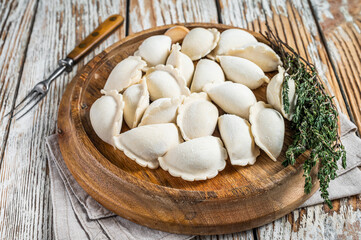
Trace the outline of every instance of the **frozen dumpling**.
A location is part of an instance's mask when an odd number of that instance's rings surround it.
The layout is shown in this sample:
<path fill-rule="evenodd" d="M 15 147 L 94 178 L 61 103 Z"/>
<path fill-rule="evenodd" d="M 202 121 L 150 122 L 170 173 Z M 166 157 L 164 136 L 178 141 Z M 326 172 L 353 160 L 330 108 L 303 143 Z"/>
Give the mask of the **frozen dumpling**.
<path fill-rule="evenodd" d="M 178 43 L 172 45 L 172 49 L 166 63 L 167 65 L 169 64 L 173 66 L 174 68 L 178 69 L 185 80 L 187 86 L 190 86 L 194 70 L 194 68 L 193 61 L 185 54 L 179 51 L 182 49 Z"/>
<path fill-rule="evenodd" d="M 232 165 L 237 165 L 241 166 L 252 165 L 256 162 L 256 158 L 260 153 L 259 148 L 255 144 L 253 136 L 251 132 L 251 127 L 248 121 L 235 115 L 226 114 L 219 117 L 218 122 L 218 127 L 223 141 L 226 148 Z"/>
<path fill-rule="evenodd" d="M 288 84 L 288 92 L 289 108 L 289 112 L 287 115 L 284 109 L 283 97 L 283 89 L 284 79 L 287 73 L 285 73 L 285 69 L 280 66 L 278 67 L 279 73 L 274 76 L 271 80 L 267 87 L 267 91 L 266 91 L 268 103 L 272 105 L 275 109 L 282 113 L 282 114 L 286 119 L 291 120 L 292 120 L 293 114 L 296 106 L 297 98 L 295 81 L 291 78 L 289 78 L 287 82 Z"/>
<path fill-rule="evenodd" d="M 219 33 L 217 29 L 213 28 L 211 29 L 199 28 L 195 28 L 191 30 L 190 30 L 183 40 L 182 47 L 182 52 L 187 55 L 191 58 L 192 61 L 197 60 L 205 56 L 213 50 L 216 46 L 218 42 L 220 33 Z"/>
<path fill-rule="evenodd" d="M 211 60 L 205 59 L 201 59 L 197 64 L 195 70 L 191 87 L 191 92 L 201 92 L 203 87 L 208 83 L 220 83 L 225 81 L 225 79 L 223 71 L 221 67 L 215 62 Z"/>
<path fill-rule="evenodd" d="M 90 109 L 90 121 L 93 128 L 98 137 L 109 144 L 114 146 L 113 137 L 114 136 L 120 133 L 122 125 L 124 104 L 122 95 L 115 90 L 107 91 L 102 90 L 101 93 L 105 95 L 101 97 L 95 101 L 92 105 Z"/>
<path fill-rule="evenodd" d="M 165 64 L 166 61 L 170 51 L 172 41 L 170 37 L 163 35 L 155 35 L 145 39 L 134 54 L 135 56 L 139 56 L 147 62 L 147 67 L 151 67 L 155 66 L 159 64 Z"/>
<path fill-rule="evenodd" d="M 172 65 L 157 65 L 157 66 L 149 69 L 146 73 L 145 78 L 146 78 L 149 92 L 151 101 L 155 101 L 156 99 L 163 98 L 168 98 L 177 97 L 183 95 L 187 96 L 190 95 L 190 92 L 187 86 L 186 86 L 184 78 L 180 75 L 179 70 L 175 69 Z"/>
<path fill-rule="evenodd" d="M 214 103 L 215 103 L 227 113 L 234 114 L 243 118 L 248 119 L 249 117 L 249 109 L 252 105 L 256 103 L 256 98 L 253 92 L 249 88 L 244 85 L 239 83 L 234 83 L 229 81 L 225 81 L 227 82 L 212 84 L 207 84 L 203 89 L 208 95 Z"/>
<path fill-rule="evenodd" d="M 265 82 L 269 82 L 268 78 L 265 74 L 260 67 L 259 67 L 254 63 L 246 59 L 238 57 L 230 56 L 218 56 L 217 58 L 220 62 L 222 68 L 225 74 L 227 79 L 234 82 L 243 84 L 251 89 L 255 89 L 261 86 Z"/>
<path fill-rule="evenodd" d="M 251 34 L 246 31 L 239 29 L 229 29 L 224 31 L 220 34 L 220 38 L 217 46 L 209 56 L 209 57 L 214 59 L 215 56 L 222 55 L 228 55 L 229 51 L 233 49 L 238 49 L 252 43 L 257 43 L 257 41 L 255 37 Z"/>
<path fill-rule="evenodd" d="M 124 119 L 129 128 L 133 128 L 137 127 L 138 124 L 142 117 L 144 112 L 149 105 L 149 93 L 148 93 L 146 81 L 143 79 L 141 83 L 139 84 L 134 85 L 130 87 L 124 92 L 123 97 L 125 106 L 124 107 Z"/>
<path fill-rule="evenodd" d="M 248 45 L 244 47 L 236 49 L 233 49 L 229 51 L 228 55 L 233 56 L 235 56 L 247 59 L 251 61 L 257 65 L 265 72 L 269 72 L 277 70 L 277 67 L 282 64 L 280 57 L 278 56 L 272 48 L 265 44 L 263 43 L 257 42 Z"/>
<path fill-rule="evenodd" d="M 276 110 L 271 108 L 271 105 L 265 103 L 261 101 L 253 105 L 250 109 L 250 120 L 252 133 L 254 137 L 256 143 L 273 161 L 277 161 L 277 157 L 280 155 L 283 145 L 284 141 L 285 127 L 284 120 L 281 114 Z"/>
<path fill-rule="evenodd" d="M 180 129 L 183 139 L 188 140 L 201 137 L 206 136 L 212 135 L 216 127 L 218 116 L 218 108 L 209 101 L 206 93 L 192 93 L 189 97 L 185 99 L 183 104 L 178 108 L 177 124 Z"/>
<path fill-rule="evenodd" d="M 186 96 L 178 96 L 180 97 L 170 98 L 162 98 L 158 99 L 151 103 L 144 113 L 143 117 L 139 125 L 139 126 L 146 125 L 164 123 L 175 123 L 176 121 L 177 112 L 178 108 L 182 103 L 185 97 Z"/>
<path fill-rule="evenodd" d="M 104 90 L 108 91 L 112 90 L 116 90 L 119 92 L 121 92 L 128 87 L 140 81 L 142 76 L 142 69 L 146 66 L 146 62 L 142 60 L 139 56 L 130 56 L 117 64 L 111 72 L 108 78 L 104 87 Z"/>
<path fill-rule="evenodd" d="M 178 129 L 175 124 L 171 123 L 167 123 L 165 124 L 157 124 L 142 126 L 132 129 L 126 132 L 122 133 L 118 135 L 113 138 L 115 145 L 119 150 L 123 151 L 125 155 L 138 163 L 139 165 L 153 169 L 159 167 L 158 158 L 162 156 L 171 149 L 177 146 L 181 141 L 179 134 Z"/>
<path fill-rule="evenodd" d="M 205 180 L 215 177 L 218 173 L 224 169 L 226 165 L 227 153 L 220 139 L 212 136 L 207 136 L 205 137 L 197 138 L 180 144 L 168 151 L 164 156 L 159 158 L 159 163 L 162 169 L 168 171 L 172 176 L 181 178 L 188 181 Z"/>

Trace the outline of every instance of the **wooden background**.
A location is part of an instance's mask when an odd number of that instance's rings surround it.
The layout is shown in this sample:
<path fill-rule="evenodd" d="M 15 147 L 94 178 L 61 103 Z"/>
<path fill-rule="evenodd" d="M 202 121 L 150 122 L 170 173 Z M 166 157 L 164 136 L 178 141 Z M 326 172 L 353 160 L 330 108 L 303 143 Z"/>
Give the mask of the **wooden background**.
<path fill-rule="evenodd" d="M 127 35 L 156 26 L 180 22 L 218 22 L 264 32 L 266 20 L 278 35 L 310 61 L 314 62 L 321 77 L 328 85 L 339 101 L 341 110 L 361 128 L 361 1 L 357 0 L 272 0 L 204 0 L 200 1 L 192 0 L 167 1 L 163 0 L 107 0 L 101 1 L 81 0 L 1 0 L 0 5 L 0 206 L 0 239 L 53 239 L 52 210 L 49 188 L 48 172 L 44 147 L 44 138 L 55 132 L 58 105 L 67 83 L 74 77 L 78 69 L 108 46 Z M 361 239 L 361 195 L 333 201 L 334 209 L 331 210 L 324 204 L 297 210 L 270 224 L 245 232 L 219 236 L 197 237 L 199 239 L 349 239 Z M 19 121 L 10 121 L 3 116 L 14 107 L 15 103 L 20 101 L 34 84 L 48 76 L 57 64 L 57 60 L 66 56 L 78 42 L 94 29 L 104 19 L 114 13 L 121 13 L 125 19 L 123 26 L 78 64 L 72 72 L 59 78 L 52 87 L 48 95 L 36 109 Z"/>

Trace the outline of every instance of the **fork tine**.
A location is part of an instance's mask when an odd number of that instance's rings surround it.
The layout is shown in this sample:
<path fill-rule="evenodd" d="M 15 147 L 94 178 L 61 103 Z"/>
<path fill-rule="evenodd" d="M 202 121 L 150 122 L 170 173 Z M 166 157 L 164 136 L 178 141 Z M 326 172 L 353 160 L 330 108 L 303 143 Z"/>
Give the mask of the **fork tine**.
<path fill-rule="evenodd" d="M 4 117 L 4 118 L 8 116 L 11 112 L 15 112 L 20 105 L 26 101 L 24 100 L 27 100 L 31 95 L 32 97 L 35 92 L 36 94 L 36 92 L 33 88 L 25 97 L 24 99 L 23 97 L 23 100 L 15 106 L 13 110 L 8 112 Z M 30 102 L 33 98 L 29 101 Z M 26 103 L 25 107 L 27 105 Z"/>
<path fill-rule="evenodd" d="M 16 118 L 16 120 L 19 120 L 21 118 L 36 106 L 45 96 L 45 94 L 39 94 L 35 96 L 33 96 L 35 97 L 31 99 L 31 101 L 22 108 L 16 113 L 12 116 L 14 117 L 24 110 L 28 105 L 29 107 L 29 103 L 34 100 L 38 97 L 40 98 L 30 107 L 28 109 L 25 113 L 20 116 L 21 117 Z"/>

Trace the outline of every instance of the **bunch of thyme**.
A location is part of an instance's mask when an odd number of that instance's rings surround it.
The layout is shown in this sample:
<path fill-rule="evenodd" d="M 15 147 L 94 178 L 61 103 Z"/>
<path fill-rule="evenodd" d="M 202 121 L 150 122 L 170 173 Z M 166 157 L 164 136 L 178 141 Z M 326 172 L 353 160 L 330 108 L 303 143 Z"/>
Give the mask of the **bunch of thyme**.
<path fill-rule="evenodd" d="M 286 72 L 283 86 L 282 97 L 285 112 L 289 114 L 288 87 L 288 81 L 291 77 L 295 82 L 296 86 L 297 101 L 291 124 L 292 129 L 294 129 L 293 142 L 289 147 L 286 153 L 286 158 L 282 164 L 286 166 L 295 164 L 296 158 L 305 152 L 310 149 L 310 156 L 303 164 L 305 183 L 304 189 L 307 194 L 312 190 L 312 183 L 311 170 L 319 162 L 319 169 L 317 175 L 320 185 L 321 196 L 331 209 L 332 203 L 329 198 L 328 188 L 330 180 L 333 180 L 337 176 L 336 172 L 338 168 L 337 161 L 341 159 L 343 168 L 346 168 L 346 153 L 340 139 L 338 131 L 338 113 L 331 97 L 326 93 L 323 85 L 313 65 L 308 62 L 298 54 L 288 45 L 272 33 L 272 32 L 267 24 L 268 30 L 264 36 L 270 43 L 272 47 L 280 57 Z"/>

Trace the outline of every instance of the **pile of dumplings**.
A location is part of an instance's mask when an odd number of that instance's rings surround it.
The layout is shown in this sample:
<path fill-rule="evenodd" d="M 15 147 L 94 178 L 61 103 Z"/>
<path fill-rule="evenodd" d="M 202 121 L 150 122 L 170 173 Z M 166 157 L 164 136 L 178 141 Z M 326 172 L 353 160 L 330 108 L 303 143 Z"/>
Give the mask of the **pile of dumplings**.
<path fill-rule="evenodd" d="M 110 74 L 101 92 L 102 96 L 94 102 L 90 110 L 90 121 L 95 132 L 102 140 L 118 149 L 141 166 L 153 169 L 160 167 L 174 176 L 189 181 L 204 180 L 212 178 L 225 168 L 228 156 L 232 165 L 245 166 L 254 164 L 261 149 L 275 162 L 283 147 L 285 128 L 284 118 L 291 120 L 297 97 L 293 79 L 288 80 L 290 113 L 286 114 L 283 109 L 282 90 L 285 74 L 280 58 L 268 45 L 258 42 L 254 36 L 247 32 L 239 29 L 231 29 L 220 32 L 216 29 L 195 28 L 191 30 L 180 26 L 169 29 L 164 35 L 151 36 L 143 41 L 136 52 L 116 65 Z M 263 83 L 268 83 L 266 94 L 268 104 L 257 100 L 252 90 L 260 87 Z M 279 72 L 270 81 L 264 72 L 277 71 Z M 121 133 L 123 118 L 130 130 Z M 221 138 L 213 136 L 217 125 Z"/>

